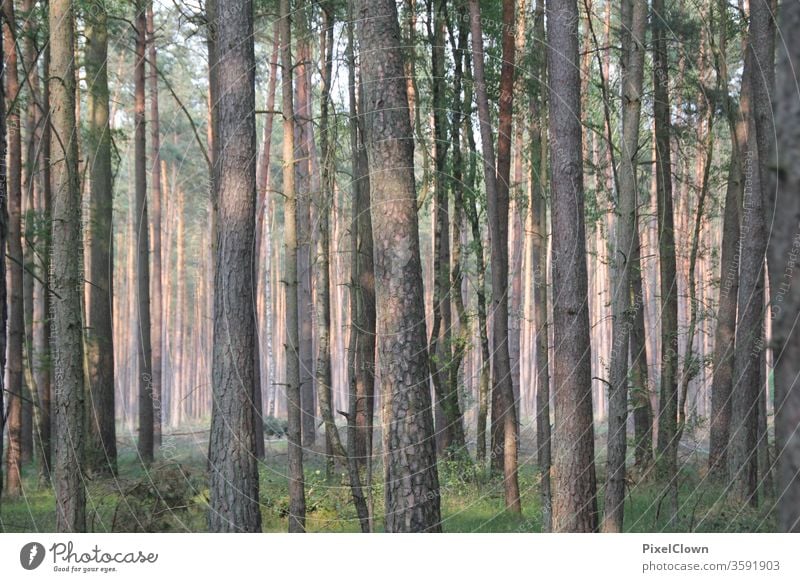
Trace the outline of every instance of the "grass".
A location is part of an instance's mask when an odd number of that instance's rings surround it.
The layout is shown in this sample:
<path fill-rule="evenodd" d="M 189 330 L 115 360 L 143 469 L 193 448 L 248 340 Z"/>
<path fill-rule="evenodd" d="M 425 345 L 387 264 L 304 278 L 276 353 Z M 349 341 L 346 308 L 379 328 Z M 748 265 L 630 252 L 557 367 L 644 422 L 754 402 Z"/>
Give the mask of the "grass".
<path fill-rule="evenodd" d="M 87 526 L 90 531 L 161 532 L 206 532 L 208 490 L 205 468 L 206 432 L 194 431 L 175 436 L 166 436 L 160 457 L 147 471 L 139 461 L 132 440 L 120 441 L 118 477 L 96 476 L 87 480 Z M 679 484 L 679 519 L 676 525 L 668 525 L 664 487 L 648 479 L 629 483 L 625 512 L 625 531 L 637 532 L 701 531 L 706 532 L 775 532 L 773 501 L 768 498 L 757 509 L 729 504 L 723 486 L 707 482 L 703 472 L 703 458 L 696 453 L 683 458 Z M 542 530 L 537 471 L 523 445 L 519 474 L 523 511 L 522 517 L 507 513 L 504 509 L 502 482 L 469 462 L 439 461 L 439 471 L 443 529 L 447 532 L 538 532 Z M 358 532 L 359 528 L 343 467 L 326 479 L 324 456 L 312 450 L 305 458 L 307 530 L 315 532 Z M 55 503 L 52 487 L 40 487 L 35 467 L 29 466 L 23 469 L 23 494 L 17 498 L 4 497 L 0 506 L 0 532 L 49 532 L 55 529 Z M 260 496 L 263 532 L 286 532 L 289 502 L 286 475 L 286 441 L 270 440 L 267 444 L 266 460 L 260 465 Z M 382 531 L 383 495 L 381 466 L 376 466 L 375 483 L 372 490 L 376 531 Z M 598 506 L 602 512 L 604 463 L 598 458 Z"/>

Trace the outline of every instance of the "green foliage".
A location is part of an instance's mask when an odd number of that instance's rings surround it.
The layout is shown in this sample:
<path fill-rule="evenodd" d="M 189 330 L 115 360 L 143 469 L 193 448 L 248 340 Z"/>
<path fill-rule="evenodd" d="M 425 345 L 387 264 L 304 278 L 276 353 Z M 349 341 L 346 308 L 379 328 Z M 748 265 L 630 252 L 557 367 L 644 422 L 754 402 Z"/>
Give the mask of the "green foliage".
<path fill-rule="evenodd" d="M 264 434 L 269 437 L 275 437 L 280 438 L 286 435 L 288 428 L 288 422 L 284 419 L 279 419 L 273 416 L 267 416 L 263 418 L 264 430 Z"/>

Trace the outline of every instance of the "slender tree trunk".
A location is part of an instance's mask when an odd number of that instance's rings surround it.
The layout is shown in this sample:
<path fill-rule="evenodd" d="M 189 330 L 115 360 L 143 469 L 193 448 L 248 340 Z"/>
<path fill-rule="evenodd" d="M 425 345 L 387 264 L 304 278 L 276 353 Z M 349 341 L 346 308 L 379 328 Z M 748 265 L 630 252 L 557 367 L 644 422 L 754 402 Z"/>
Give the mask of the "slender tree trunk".
<path fill-rule="evenodd" d="M 138 326 L 137 324 L 139 371 L 138 383 L 139 389 L 139 420 L 137 449 L 142 462 L 148 464 L 153 461 L 154 447 L 154 408 L 152 368 L 151 322 L 148 203 L 147 198 L 147 167 L 145 109 L 146 0 L 137 0 L 136 9 L 136 61 L 134 74 L 135 84 L 135 220 L 137 255 L 136 278 L 137 282 Z"/>
<path fill-rule="evenodd" d="M 50 43 L 43 48 L 43 68 L 45 75 L 42 91 L 41 164 L 41 187 L 39 191 L 38 209 L 43 236 L 39 251 L 42 258 L 41 278 L 43 282 L 35 281 L 34 335 L 35 383 L 39 392 L 39 432 L 40 436 L 39 475 L 40 486 L 46 487 L 50 484 L 52 453 L 51 433 L 53 428 L 51 410 L 52 365 L 50 355 L 51 327 L 51 303 L 49 285 L 51 274 L 51 239 L 50 232 L 52 228 L 51 215 L 51 165 L 50 154 L 51 120 L 49 116 L 50 108 L 50 91 L 46 76 L 50 68 Z"/>
<path fill-rule="evenodd" d="M 660 403 L 659 409 L 657 473 L 667 486 L 669 521 L 671 525 L 676 525 L 678 508 L 677 493 L 677 430 L 678 396 L 677 378 L 678 348 L 677 324 L 678 320 L 678 296 L 676 266 L 670 143 L 671 126 L 669 92 L 669 75 L 664 0 L 654 0 L 651 15 L 653 63 L 655 140 L 656 156 L 655 162 L 660 282 L 661 344 Z"/>
<path fill-rule="evenodd" d="M 500 86 L 500 119 L 496 168 L 491 129 L 483 59 L 484 54 L 479 5 L 477 0 L 470 0 L 469 4 L 473 47 L 473 60 L 481 135 L 484 152 L 484 174 L 488 202 L 487 206 L 490 230 L 492 265 L 493 353 L 495 357 L 492 372 L 492 467 L 503 470 L 506 508 L 515 513 L 521 513 L 521 507 L 517 471 L 517 427 L 516 406 L 513 389 L 508 341 L 508 187 L 510 168 L 510 156 L 514 50 L 514 12 L 513 1 L 505 0 L 503 6 L 503 61 Z M 502 457 L 502 464 L 496 461 Z"/>
<path fill-rule="evenodd" d="M 215 23 L 219 93 L 217 105 L 218 121 L 219 156 L 216 160 L 216 196 L 218 212 L 214 294 L 214 333 L 212 370 L 213 400 L 209 463 L 210 467 L 210 496 L 209 527 L 211 531 L 257 532 L 261 530 L 261 516 L 259 504 L 259 480 L 255 446 L 253 395 L 258 386 L 256 339 L 254 240 L 255 236 L 256 193 L 255 66 L 252 5 L 249 0 L 237 3 L 218 0 L 209 16 Z"/>
<path fill-rule="evenodd" d="M 5 393 L 6 387 L 5 374 L 6 370 L 7 326 L 8 315 L 7 306 L 7 287 L 6 283 L 7 265 L 5 252 L 0 252 L 0 315 L 0 506 L 3 498 L 4 482 L 3 466 L 4 438 L 6 423 Z M 8 188 L 7 171 L 7 125 L 5 99 L 6 95 L 5 86 L 5 50 L 3 37 L 0 41 L 0 248 L 5 249 L 8 236 L 8 226 L 7 197 Z M 4 32 L 0 26 L 0 32 L 4 37 Z"/>
<path fill-rule="evenodd" d="M 162 384 L 163 334 L 162 323 L 163 319 L 162 278 L 162 204 L 160 149 L 159 101 L 158 94 L 158 73 L 153 8 L 153 0 L 148 0 L 146 12 L 146 31 L 148 46 L 150 104 L 151 166 L 152 236 L 151 310 L 152 382 L 153 420 L 153 430 L 154 450 L 161 446 L 162 432 Z"/>
<path fill-rule="evenodd" d="M 536 376 L 536 443 L 538 471 L 540 475 L 539 493 L 542 506 L 542 527 L 545 532 L 552 531 L 551 452 L 550 383 L 547 262 L 548 248 L 546 185 L 547 152 L 545 138 L 547 132 L 546 91 L 546 55 L 539 52 L 546 47 L 544 13 L 544 0 L 537 0 L 534 17 L 533 31 L 535 56 L 535 81 L 530 98 L 530 160 L 530 188 L 531 198 L 528 215 L 528 229 L 530 233 L 530 272 L 528 276 L 532 278 L 533 303 L 535 332 Z"/>
<path fill-rule="evenodd" d="M 315 390 L 313 368 L 314 364 L 312 326 L 314 310 L 312 294 L 312 265 L 311 261 L 312 239 L 311 212 L 312 172 L 311 158 L 313 145 L 312 104 L 311 86 L 309 77 L 311 65 L 311 48 L 309 24 L 309 3 L 305 0 L 296 0 L 293 18 L 296 28 L 296 60 L 294 64 L 295 106 L 295 162 L 297 207 L 298 267 L 298 310 L 301 406 L 302 410 L 302 442 L 304 447 L 313 447 L 316 437 Z"/>
<path fill-rule="evenodd" d="M 107 65 L 108 56 L 107 5 L 101 4 L 96 11 L 92 11 L 86 21 L 86 35 L 85 62 L 88 85 L 87 107 L 89 119 L 88 139 L 90 191 L 89 253 L 91 281 L 88 285 L 87 328 L 85 341 L 90 399 L 87 450 L 87 466 L 91 470 L 115 473 L 117 460 L 115 420 L 114 357 L 112 320 L 113 282 L 113 183 L 111 159 L 111 137 L 109 125 L 109 95 Z"/>
<path fill-rule="evenodd" d="M 627 0 L 621 5 L 622 37 L 622 133 L 621 162 L 618 174 L 618 198 L 615 211 L 616 226 L 614 254 L 612 260 L 614 287 L 612 294 L 613 334 L 610 364 L 607 476 L 602 531 L 607 532 L 621 532 L 623 528 L 626 474 L 625 466 L 627 447 L 629 336 L 633 316 L 630 293 L 631 261 L 638 239 L 636 216 L 637 190 L 637 172 L 639 144 L 639 130 L 644 67 L 644 43 L 647 20 L 647 0 Z"/>
<path fill-rule="evenodd" d="M 782 5 L 779 18 L 780 32 L 783 42 L 779 43 L 774 98 L 775 126 L 777 141 L 774 159 L 776 171 L 771 177 L 770 190 L 777 192 L 772 207 L 781 209 L 773 218 L 768 258 L 772 299 L 772 345 L 775 356 L 775 431 L 777 458 L 778 524 L 782 532 L 800 532 L 800 481 L 796 478 L 800 470 L 800 431 L 796 430 L 800 422 L 800 392 L 797 388 L 798 368 L 800 364 L 800 331 L 797 327 L 797 315 L 800 310 L 800 280 L 792 274 L 800 241 L 798 237 L 798 220 L 800 213 L 800 102 L 796 80 L 796 68 L 800 58 L 800 36 L 796 32 L 800 26 L 800 3 L 789 2 Z"/>
<path fill-rule="evenodd" d="M 86 530 L 84 482 L 83 478 L 85 437 L 83 352 L 81 306 L 83 281 L 81 263 L 82 249 L 76 120 L 74 103 L 76 95 L 75 76 L 73 4 L 68 0 L 49 0 L 49 25 L 52 62 L 47 75 L 52 99 L 51 117 L 53 166 L 53 211 L 51 289 L 53 309 L 52 346 L 55 386 L 55 448 L 54 477 L 56 500 L 56 531 L 61 532 L 81 532 Z"/>
<path fill-rule="evenodd" d="M 727 462 L 732 404 L 731 400 L 734 348 L 736 329 L 736 308 L 739 280 L 740 208 L 744 184 L 742 168 L 743 136 L 747 134 L 740 108 L 734 105 L 732 97 L 727 92 L 722 99 L 731 135 L 731 150 L 724 206 L 720 269 L 720 291 L 714 340 L 713 372 L 711 394 L 709 453 L 708 465 L 712 479 L 721 480 L 727 479 Z M 728 87 L 726 56 L 728 23 L 727 2 L 721 0 L 719 4 L 720 32 L 715 58 L 715 63 L 720 85 Z M 743 83 L 741 94 L 741 106 L 749 101 L 750 83 Z"/>
<path fill-rule="evenodd" d="M 297 198 L 295 188 L 294 134 L 295 122 L 292 82 L 293 77 L 291 43 L 290 0 L 281 0 L 280 7 L 282 52 L 281 56 L 282 76 L 282 107 L 284 119 L 283 152 L 284 225 L 286 305 L 286 385 L 288 420 L 288 472 L 290 505 L 288 529 L 290 533 L 305 531 L 305 515 L 306 511 L 304 486 L 302 440 L 302 415 L 300 378 L 298 278 Z"/>
<path fill-rule="evenodd" d="M 594 462 L 594 438 L 591 384 L 591 355 L 587 298 L 587 277 L 585 244 L 582 142 L 580 118 L 580 83 L 578 61 L 578 12 L 575 0 L 547 0 L 547 48 L 548 62 L 550 150 L 552 210 L 552 258 L 554 346 L 553 377 L 555 392 L 555 426 L 553 438 L 553 531 L 591 532 L 597 530 L 596 480 Z"/>
<path fill-rule="evenodd" d="M 437 0 L 434 7 L 432 43 L 432 70 L 433 114 L 435 149 L 434 198 L 434 247 L 433 320 L 428 349 L 431 374 L 436 394 L 443 413 L 445 426 L 436 430 L 442 434 L 441 449 L 443 453 L 452 448 L 452 452 L 461 450 L 465 443 L 463 427 L 458 399 L 458 386 L 450 383 L 450 367 L 452 363 L 452 308 L 450 298 L 450 260 L 449 203 L 446 179 L 447 151 L 449 143 L 447 137 L 447 113 L 445 87 L 445 0 Z"/>
<path fill-rule="evenodd" d="M 373 222 L 377 315 L 378 354 L 383 398 L 385 489 L 385 527 L 388 532 L 441 531 L 439 488 L 426 351 L 419 348 L 426 343 L 424 307 L 413 167 L 413 135 L 410 122 L 396 6 L 393 0 L 359 1 L 355 3 L 361 54 L 366 56 L 362 62 L 367 146 L 371 176 L 380 178 L 370 180 Z"/>
<path fill-rule="evenodd" d="M 5 69 L 8 140 L 7 160 L 8 232 L 6 252 L 9 256 L 8 300 L 7 393 L 8 400 L 7 421 L 8 430 L 7 479 L 6 492 L 13 497 L 21 493 L 22 436 L 24 315 L 23 306 L 23 262 L 21 236 L 22 187 L 21 182 L 22 149 L 21 144 L 20 87 L 18 73 L 14 6 L 12 0 L 3 0 L 3 39 L 6 62 Z"/>
<path fill-rule="evenodd" d="M 641 234 L 639 230 L 638 195 L 635 213 L 634 249 L 631 258 L 630 278 L 631 284 L 631 306 L 634 311 L 629 341 L 631 365 L 631 397 L 634 420 L 634 465 L 640 477 L 645 475 L 653 460 L 653 415 L 648 367 L 645 321 L 645 301 L 642 277 L 641 248 Z"/>

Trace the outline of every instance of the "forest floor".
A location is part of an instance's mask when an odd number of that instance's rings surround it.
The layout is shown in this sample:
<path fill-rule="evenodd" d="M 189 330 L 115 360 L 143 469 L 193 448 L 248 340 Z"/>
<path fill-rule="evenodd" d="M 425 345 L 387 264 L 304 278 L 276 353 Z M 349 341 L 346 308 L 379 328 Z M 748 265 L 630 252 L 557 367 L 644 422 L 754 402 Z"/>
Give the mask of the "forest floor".
<path fill-rule="evenodd" d="M 87 477 L 87 527 L 93 532 L 205 532 L 208 494 L 205 461 L 208 432 L 198 426 L 165 436 L 159 458 L 147 471 L 138 460 L 132 436 L 119 439 L 119 475 Z M 678 524 L 669 526 L 664 488 L 650 479 L 629 479 L 625 511 L 625 532 L 699 531 L 706 532 L 736 532 L 775 531 L 774 502 L 769 496 L 756 508 L 729 505 L 723 486 L 710 483 L 705 477 L 703 450 L 685 441 L 681 446 Z M 445 532 L 540 532 L 542 528 L 535 445 L 526 439 L 523 432 L 519 473 L 523 510 L 522 517 L 504 512 L 502 480 L 490 477 L 471 462 L 439 461 L 443 527 Z M 305 454 L 307 530 L 319 532 L 359 532 L 359 527 L 343 467 L 338 467 L 330 479 L 325 476 L 325 459 L 319 445 Z M 56 526 L 53 487 L 41 487 L 34 466 L 28 466 L 23 475 L 23 494 L 14 500 L 4 497 L 0 503 L 0 532 L 52 532 Z M 264 532 L 286 532 L 288 504 L 286 470 L 286 440 L 276 439 L 266 442 L 266 457 L 260 466 L 260 496 Z M 378 460 L 372 489 L 376 531 L 382 531 L 383 496 L 382 469 Z M 598 503 L 602 511 L 605 459 L 597 458 Z M 604 451 L 603 435 L 598 434 L 597 451 Z"/>

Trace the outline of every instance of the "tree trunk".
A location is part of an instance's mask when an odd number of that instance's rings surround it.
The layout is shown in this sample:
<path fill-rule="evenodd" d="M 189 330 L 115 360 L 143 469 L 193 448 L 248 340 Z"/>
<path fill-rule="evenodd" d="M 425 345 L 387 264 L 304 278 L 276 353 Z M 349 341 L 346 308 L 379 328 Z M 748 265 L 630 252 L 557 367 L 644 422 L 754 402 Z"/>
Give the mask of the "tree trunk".
<path fill-rule="evenodd" d="M 49 0 L 49 25 L 52 62 L 47 74 L 52 100 L 50 113 L 53 186 L 53 207 L 51 289 L 52 313 L 52 346 L 55 391 L 55 448 L 54 477 L 56 500 L 56 531 L 61 532 L 82 532 L 86 530 L 84 476 L 84 386 L 81 302 L 83 279 L 81 267 L 82 247 L 76 122 L 75 117 L 75 73 L 73 4 L 68 0 Z"/>
<path fill-rule="evenodd" d="M 87 98 L 88 121 L 87 146 L 89 163 L 90 193 L 89 251 L 91 280 L 88 285 L 87 328 L 85 340 L 90 400 L 87 451 L 87 466 L 90 470 L 116 473 L 117 458 L 115 420 L 114 357 L 112 318 L 113 284 L 113 185 L 111 151 L 111 137 L 109 125 L 109 95 L 107 66 L 108 50 L 107 14 L 105 4 L 101 4 L 96 11 L 91 11 L 86 20 L 86 41 L 85 56 L 86 76 L 90 81 Z"/>
<path fill-rule="evenodd" d="M 730 432 L 732 383 L 736 324 L 736 308 L 739 281 L 740 207 L 743 191 L 742 154 L 747 148 L 742 142 L 747 130 L 741 110 L 734 105 L 732 97 L 727 92 L 722 99 L 731 135 L 731 152 L 725 196 L 720 266 L 720 290 L 714 341 L 713 372 L 712 378 L 709 450 L 708 466 L 712 478 L 721 481 L 727 479 L 727 458 Z M 721 0 L 719 4 L 720 14 L 720 34 L 714 60 L 720 84 L 724 87 L 728 86 L 726 55 L 728 23 L 727 2 Z M 743 83 L 741 94 L 742 105 L 749 101 L 750 83 Z"/>
<path fill-rule="evenodd" d="M 209 462 L 210 468 L 210 496 L 209 529 L 216 532 L 261 532 L 261 516 L 259 502 L 259 480 L 255 446 L 253 395 L 258 386 L 256 354 L 256 319 L 254 298 L 256 189 L 255 70 L 252 5 L 250 1 L 236 3 L 218 0 L 210 17 L 216 24 L 218 80 L 220 92 L 217 103 L 218 139 L 222 145 L 216 163 L 216 196 L 218 212 L 214 294 L 214 332 L 212 370 L 213 399 Z"/>
<path fill-rule="evenodd" d="M 298 273 L 298 306 L 300 382 L 302 417 L 302 442 L 304 447 L 313 447 L 316 437 L 316 416 L 314 376 L 313 331 L 312 264 L 311 260 L 312 242 L 311 210 L 312 174 L 311 155 L 313 146 L 312 99 L 310 79 L 311 55 L 308 0 L 297 0 L 293 14 L 296 30 L 297 59 L 294 64 L 295 104 L 295 181 L 297 201 Z"/>
<path fill-rule="evenodd" d="M 536 443 L 538 471 L 540 475 L 539 493 L 542 506 L 542 527 L 545 532 L 552 532 L 551 451 L 550 391 L 547 259 L 548 249 L 546 183 L 547 152 L 545 141 L 547 120 L 545 99 L 546 95 L 546 55 L 534 50 L 535 59 L 534 72 L 535 84 L 531 90 L 530 103 L 530 161 L 530 191 L 531 199 L 527 218 L 530 235 L 530 271 L 528 276 L 532 278 L 533 305 L 535 333 L 536 383 Z M 537 0 L 534 17 L 533 32 L 535 47 L 546 48 L 544 14 L 544 0 Z"/>
<path fill-rule="evenodd" d="M 5 373 L 6 369 L 7 325 L 8 316 L 7 307 L 7 287 L 6 283 L 7 266 L 5 253 L 1 252 L 0 257 L 0 287 L 0 502 L 2 501 L 4 486 L 3 462 L 4 456 L 4 438 L 6 423 L 5 392 L 6 388 Z M 6 96 L 5 83 L 0 82 L 0 248 L 5 249 L 8 235 L 7 193 L 8 189 L 7 176 L 7 137 L 5 97 Z M 0 41 L 0 79 L 5 79 L 5 50 L 3 37 Z M 0 26 L 0 33 L 5 34 Z"/>
<path fill-rule="evenodd" d="M 396 6 L 393 0 L 359 1 L 355 4 L 361 53 L 368 56 L 362 61 L 367 149 L 371 174 L 380 178 L 370 180 L 372 207 L 378 209 L 373 215 L 373 226 L 377 316 L 377 343 L 383 399 L 385 474 L 385 527 L 388 532 L 441 531 L 439 488 L 426 351 L 425 321 L 413 163 L 413 135 L 410 122 Z M 379 60 L 368 55 L 381 55 Z"/>
<path fill-rule="evenodd" d="M 282 74 L 283 128 L 283 168 L 285 275 L 286 294 L 285 298 L 286 320 L 286 386 L 288 421 L 287 437 L 288 441 L 289 520 L 288 529 L 290 533 L 305 531 L 305 499 L 303 466 L 302 417 L 300 374 L 298 288 L 298 242 L 297 233 L 298 221 L 295 182 L 294 136 L 295 120 L 292 84 L 292 72 L 290 0 L 281 0 L 280 7 L 282 52 L 281 57 Z"/>
<path fill-rule="evenodd" d="M 672 190 L 670 139 L 671 127 L 669 93 L 669 70 L 663 0 L 654 0 L 651 15 L 653 63 L 655 142 L 656 156 L 655 161 L 660 280 L 661 344 L 661 362 L 659 410 L 657 474 L 667 487 L 669 519 L 670 525 L 675 525 L 678 511 L 677 492 L 677 429 L 678 397 L 677 380 L 678 346 L 677 326 L 678 322 L 678 298 Z"/>
<path fill-rule="evenodd" d="M 553 531 L 588 532 L 597 530 L 596 480 L 594 462 L 594 438 L 591 381 L 591 356 L 587 294 L 587 277 L 585 244 L 582 139 L 580 119 L 580 85 L 578 55 L 578 12 L 575 0 L 547 0 L 547 40 L 549 101 L 552 214 L 552 256 L 554 351 L 553 371 L 555 416 L 553 468 Z"/>
<path fill-rule="evenodd" d="M 745 177 L 741 231 L 740 273 L 737 305 L 737 334 L 734 353 L 731 427 L 728 462 L 729 478 L 737 501 L 758 505 L 757 487 L 758 479 L 757 445 L 758 396 L 761 374 L 761 352 L 764 348 L 764 264 L 767 245 L 766 214 L 768 210 L 768 158 L 771 154 L 769 145 L 774 136 L 770 104 L 770 94 L 773 74 L 774 48 L 773 18 L 767 0 L 754 0 L 750 7 L 749 41 L 747 45 L 744 82 L 749 82 L 751 92 L 744 115 L 748 127 L 747 154 L 743 159 Z"/>
<path fill-rule="evenodd" d="M 450 298 L 450 260 L 449 203 L 446 179 L 447 171 L 447 113 L 445 87 L 445 0 L 437 0 L 434 6 L 432 44 L 432 75 L 433 115 L 435 150 L 434 197 L 434 250 L 433 317 L 429 346 L 429 363 L 435 391 L 443 414 L 445 426 L 436 429 L 442 435 L 440 452 L 448 454 L 460 451 L 465 443 L 462 419 L 458 399 L 458 386 L 451 382 L 450 368 L 453 364 L 452 357 L 452 308 Z"/>
<path fill-rule="evenodd" d="M 492 267 L 493 353 L 495 357 L 492 370 L 492 451 L 490 455 L 493 468 L 503 471 L 506 508 L 515 513 L 521 513 L 521 507 L 517 471 L 518 430 L 515 399 L 513 390 L 508 339 L 508 203 L 513 85 L 514 40 L 513 35 L 515 16 L 513 2 L 505 0 L 503 4 L 503 61 L 500 86 L 500 120 L 496 168 L 484 68 L 484 54 L 479 4 L 476 0 L 469 1 L 473 49 L 473 61 L 481 135 L 484 152 L 484 176 L 486 184 L 488 220 L 490 228 Z"/>
<path fill-rule="evenodd" d="M 10 259 L 8 285 L 8 310 L 7 383 L 6 390 L 8 399 L 7 422 L 8 430 L 7 481 L 6 488 L 8 495 L 15 496 L 21 493 L 22 436 L 24 315 L 23 306 L 23 262 L 21 236 L 21 207 L 22 197 L 21 170 L 22 158 L 20 115 L 20 87 L 18 75 L 14 5 L 12 0 L 3 0 L 3 35 L 4 51 L 7 59 L 5 69 L 8 140 L 7 160 L 8 234 L 6 251 Z"/>
<path fill-rule="evenodd" d="M 800 308 L 800 280 L 792 275 L 800 242 L 797 229 L 800 218 L 800 103 L 796 80 L 796 66 L 800 59 L 800 36 L 796 32 L 800 26 L 800 3 L 789 2 L 782 5 L 779 20 L 781 37 L 784 42 L 779 43 L 774 98 L 775 124 L 777 142 L 774 160 L 776 171 L 771 177 L 770 190 L 777 192 L 772 206 L 782 210 L 774 214 L 768 256 L 772 301 L 772 345 L 775 356 L 775 430 L 777 457 L 778 524 L 782 532 L 800 532 L 800 481 L 796 478 L 800 470 L 800 431 L 796 430 L 800 422 L 800 392 L 797 388 L 798 369 L 800 365 L 800 333 L 795 322 Z"/>
<path fill-rule="evenodd" d="M 150 105 L 151 167 L 152 234 L 151 321 L 153 422 L 153 430 L 154 450 L 161 446 L 162 432 L 162 375 L 163 331 L 162 326 L 163 316 L 162 283 L 162 196 L 161 181 L 159 108 L 158 87 L 158 76 L 153 7 L 153 0 L 147 0 L 146 29 L 148 46 Z"/>
<path fill-rule="evenodd" d="M 153 461 L 154 447 L 154 400 L 153 395 L 150 296 L 149 232 L 147 192 L 147 167 L 145 109 L 146 0 L 137 0 L 136 9 L 136 61 L 134 74 L 135 86 L 135 220 L 137 255 L 136 277 L 137 283 L 138 326 L 137 324 L 139 372 L 138 382 L 139 418 L 137 449 L 142 462 L 148 464 Z"/>
<path fill-rule="evenodd" d="M 612 293 L 613 335 L 610 363 L 607 476 L 602 531 L 607 532 L 621 532 L 623 528 L 626 474 L 625 466 L 627 445 L 629 335 L 634 315 L 630 301 L 630 285 L 631 261 L 638 239 L 636 216 L 639 131 L 644 65 L 644 43 L 647 19 L 646 0 L 628 0 L 621 5 L 622 37 L 622 138 L 616 213 L 616 239 L 612 265 L 615 288 Z"/>

